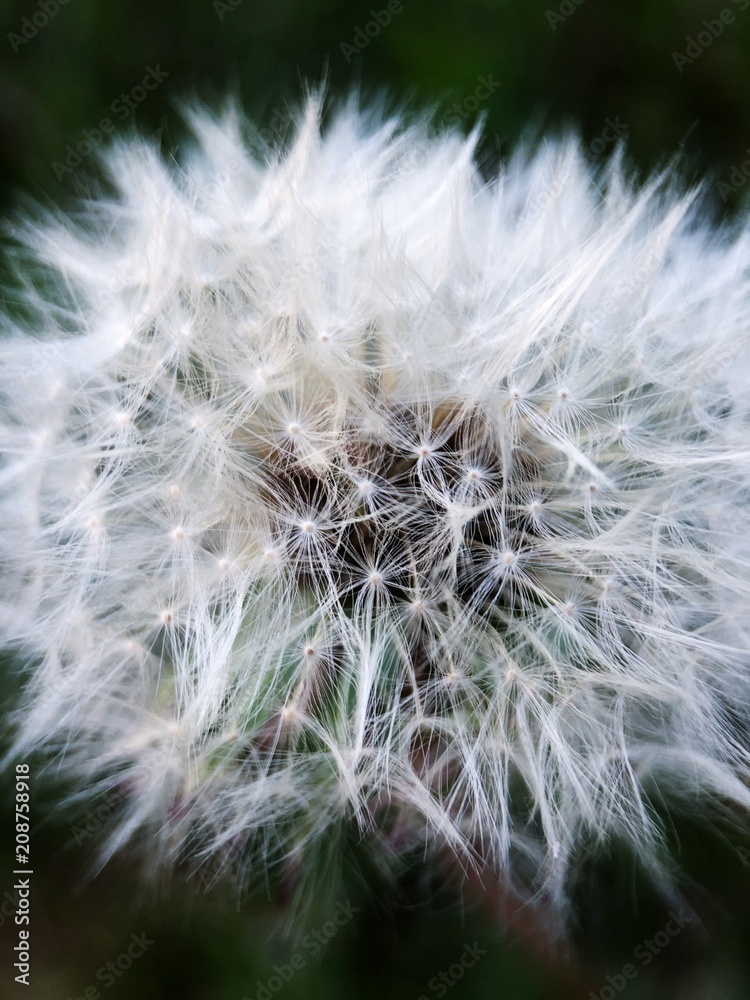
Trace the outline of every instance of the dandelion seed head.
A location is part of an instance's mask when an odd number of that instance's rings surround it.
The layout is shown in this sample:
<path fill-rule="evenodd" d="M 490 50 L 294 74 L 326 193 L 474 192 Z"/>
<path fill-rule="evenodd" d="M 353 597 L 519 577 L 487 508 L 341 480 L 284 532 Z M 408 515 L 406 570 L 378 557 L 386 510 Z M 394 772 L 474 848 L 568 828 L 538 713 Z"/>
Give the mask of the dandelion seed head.
<path fill-rule="evenodd" d="M 458 856 L 458 869 L 490 868 L 517 890 L 564 914 L 587 851 L 620 840 L 653 872 L 665 873 L 658 806 L 746 815 L 750 804 L 750 544 L 750 280 L 744 230 L 715 236 L 690 198 L 661 182 L 637 189 L 614 163 L 607 184 L 593 178 L 574 142 L 549 143 L 532 155 L 518 153 L 488 185 L 471 157 L 471 140 L 415 122 L 378 124 L 349 105 L 326 126 L 312 97 L 287 150 L 257 158 L 245 142 L 242 116 L 193 112 L 196 141 L 179 171 L 141 140 L 124 140 L 107 160 L 116 192 L 98 195 L 85 224 L 59 216 L 28 220 L 19 233 L 28 270 L 29 320 L 5 318 L 0 347 L 0 639 L 23 657 L 30 679 L 14 723 L 14 753 L 45 752 L 83 789 L 120 782 L 130 790 L 108 842 L 148 841 L 156 866 L 236 848 L 238 877 L 265 883 L 287 870 L 324 871 L 322 846 L 352 827 L 379 852 L 394 823 L 409 843 Z M 649 253 L 661 260 L 637 295 L 627 293 Z M 543 189 L 561 191 L 540 213 L 527 211 Z M 237 167 L 216 192 L 228 151 Z"/>

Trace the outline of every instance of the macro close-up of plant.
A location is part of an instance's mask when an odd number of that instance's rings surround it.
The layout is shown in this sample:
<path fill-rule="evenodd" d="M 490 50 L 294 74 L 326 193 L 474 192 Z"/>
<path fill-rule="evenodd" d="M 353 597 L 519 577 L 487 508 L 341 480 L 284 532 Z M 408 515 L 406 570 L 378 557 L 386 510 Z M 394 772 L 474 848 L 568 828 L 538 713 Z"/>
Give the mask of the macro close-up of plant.
<path fill-rule="evenodd" d="M 16 777 L 13 878 L 38 854 L 70 855 L 72 833 L 87 894 L 125 865 L 141 897 L 179 900 L 195 880 L 214 902 L 196 904 L 196 926 L 263 928 L 269 904 L 301 947 L 289 958 L 277 932 L 219 973 L 175 973 L 163 950 L 177 923 L 167 910 L 150 911 L 156 942 L 130 920 L 119 959 L 71 977 L 51 970 L 33 995 L 44 999 L 141 988 L 144 996 L 262 997 L 344 990 L 359 974 L 352 934 L 387 940 L 375 912 L 386 913 L 405 942 L 436 928 L 431 953 L 415 942 L 413 970 L 398 996 L 437 996 L 465 975 L 464 996 L 495 996 L 498 976 L 520 996 L 575 995 L 692 998 L 678 958 L 730 896 L 722 884 L 748 867 L 742 844 L 750 805 L 750 512 L 750 232 L 744 210 L 729 211 L 673 144 L 668 159 L 639 172 L 627 151 L 627 125 L 615 112 L 588 145 L 570 128 L 517 135 L 500 153 L 471 114 L 503 91 L 490 73 L 442 115 L 337 80 L 305 84 L 268 126 L 236 96 L 217 102 L 179 94 L 173 136 L 117 127 L 173 73 L 157 62 L 50 163 L 55 180 L 74 189 L 60 198 L 34 193 L 6 211 L 0 355 L 0 643 L 7 654 L 5 769 Z M 547 985 L 516 969 L 514 953 L 440 927 L 477 905 L 491 934 L 517 936 L 526 962 L 541 962 Z M 597 937 L 631 893 L 662 937 L 631 931 L 616 948 Z M 348 64 L 408 16 L 392 7 L 339 46 Z M 323 981 L 318 960 L 336 935 L 352 966 Z M 740 998 L 743 978 L 716 963 L 700 982 Z M 20 932 L 22 987 L 34 963 L 33 931 Z M 30 923 L 27 883 L 10 909 L 19 928 Z M 440 979 L 441 936 L 454 940 L 454 962 Z M 734 870 L 707 860 L 728 843 Z M 572 5 L 544 28 L 588 15 Z M 650 987 L 643 968 L 671 952 Z M 43 889 L 46 908 L 67 891 Z M 318 937 L 300 936 L 322 914 Z"/>

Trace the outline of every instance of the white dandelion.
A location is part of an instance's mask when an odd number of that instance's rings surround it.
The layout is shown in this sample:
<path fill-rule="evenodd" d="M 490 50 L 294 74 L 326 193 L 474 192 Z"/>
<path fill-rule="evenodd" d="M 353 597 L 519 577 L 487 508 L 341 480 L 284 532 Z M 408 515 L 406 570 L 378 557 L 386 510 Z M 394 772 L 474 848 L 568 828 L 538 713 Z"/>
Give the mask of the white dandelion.
<path fill-rule="evenodd" d="M 618 163 L 595 178 L 572 140 L 517 157 L 486 182 L 472 160 L 476 138 L 363 116 L 350 104 L 321 130 L 319 100 L 311 99 L 288 148 L 265 147 L 240 115 L 191 114 L 196 140 L 178 168 L 134 138 L 105 154 L 112 186 L 88 201 L 77 218 L 27 216 L 18 228 L 23 309 L 5 319 L 0 386 L 1 641 L 24 656 L 28 681 L 16 721 L 14 755 L 40 750 L 93 797 L 113 787 L 126 790 L 105 851 L 146 835 L 155 864 L 232 855 L 251 884 L 278 870 L 312 871 L 314 857 L 346 827 L 358 829 L 382 857 L 416 846 L 454 854 L 562 911 L 583 856 L 622 842 L 657 874 L 663 865 L 664 830 L 658 807 L 741 815 L 748 807 L 750 394 L 750 235 L 746 227 L 719 233 L 700 223 L 693 195 L 676 195 L 663 178 L 635 190 Z"/>

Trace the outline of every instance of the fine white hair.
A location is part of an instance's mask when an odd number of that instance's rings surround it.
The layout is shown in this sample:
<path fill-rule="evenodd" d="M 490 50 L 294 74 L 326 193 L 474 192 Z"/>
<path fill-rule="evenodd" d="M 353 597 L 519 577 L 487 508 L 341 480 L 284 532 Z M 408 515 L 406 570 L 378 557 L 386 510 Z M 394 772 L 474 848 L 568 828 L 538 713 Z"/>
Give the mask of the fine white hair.
<path fill-rule="evenodd" d="M 0 352 L 0 640 L 23 656 L 27 681 L 15 728 L 14 757 L 40 750 L 95 800 L 105 789 L 125 789 L 105 853 L 144 833 L 157 863 L 233 857 L 242 875 L 262 882 L 271 870 L 308 871 L 347 826 L 369 835 L 373 853 L 389 861 L 413 846 L 446 850 L 563 912 L 582 857 L 621 842 L 658 876 L 665 863 L 663 808 L 746 814 L 748 792 L 750 432 L 750 232 L 745 224 L 717 231 L 701 221 L 694 192 L 681 193 L 663 176 L 634 185 L 617 158 L 595 173 L 573 139 L 515 155 L 487 181 L 475 165 L 476 136 L 362 113 L 349 102 L 322 129 L 320 99 L 311 97 L 287 146 L 264 144 L 240 113 L 188 112 L 195 139 L 177 166 L 137 137 L 121 141 L 104 155 L 110 181 L 73 215 L 27 213 L 18 224 L 20 304 L 5 317 Z"/>

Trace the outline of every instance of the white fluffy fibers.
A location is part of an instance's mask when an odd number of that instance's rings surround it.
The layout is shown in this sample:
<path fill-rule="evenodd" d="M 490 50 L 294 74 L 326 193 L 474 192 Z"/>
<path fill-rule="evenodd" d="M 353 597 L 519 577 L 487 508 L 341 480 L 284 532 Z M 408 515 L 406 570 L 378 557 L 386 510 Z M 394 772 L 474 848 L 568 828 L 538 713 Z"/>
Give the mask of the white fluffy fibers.
<path fill-rule="evenodd" d="M 29 214 L 15 232 L 26 248 L 18 267 L 24 290 L 0 340 L 0 639 L 24 657 L 27 679 L 13 753 L 42 752 L 93 798 L 116 786 L 124 802 L 110 831 L 109 852 L 138 833 L 159 862 L 232 856 L 252 882 L 280 870 L 306 871 L 343 828 L 361 831 L 382 858 L 415 845 L 441 848 L 556 906 L 564 906 L 581 857 L 619 841 L 658 871 L 665 841 L 660 807 L 743 815 L 748 806 L 750 674 L 748 659 L 750 468 L 750 229 L 711 230 L 663 178 L 636 189 L 617 163 L 595 178 L 572 140 L 515 157 L 488 182 L 473 162 L 475 138 L 361 115 L 351 103 L 321 130 L 319 101 L 311 99 L 288 148 L 267 148 L 238 114 L 191 113 L 196 140 L 176 167 L 136 138 L 123 140 L 105 155 L 112 187 L 83 203 L 77 216 Z"/>

